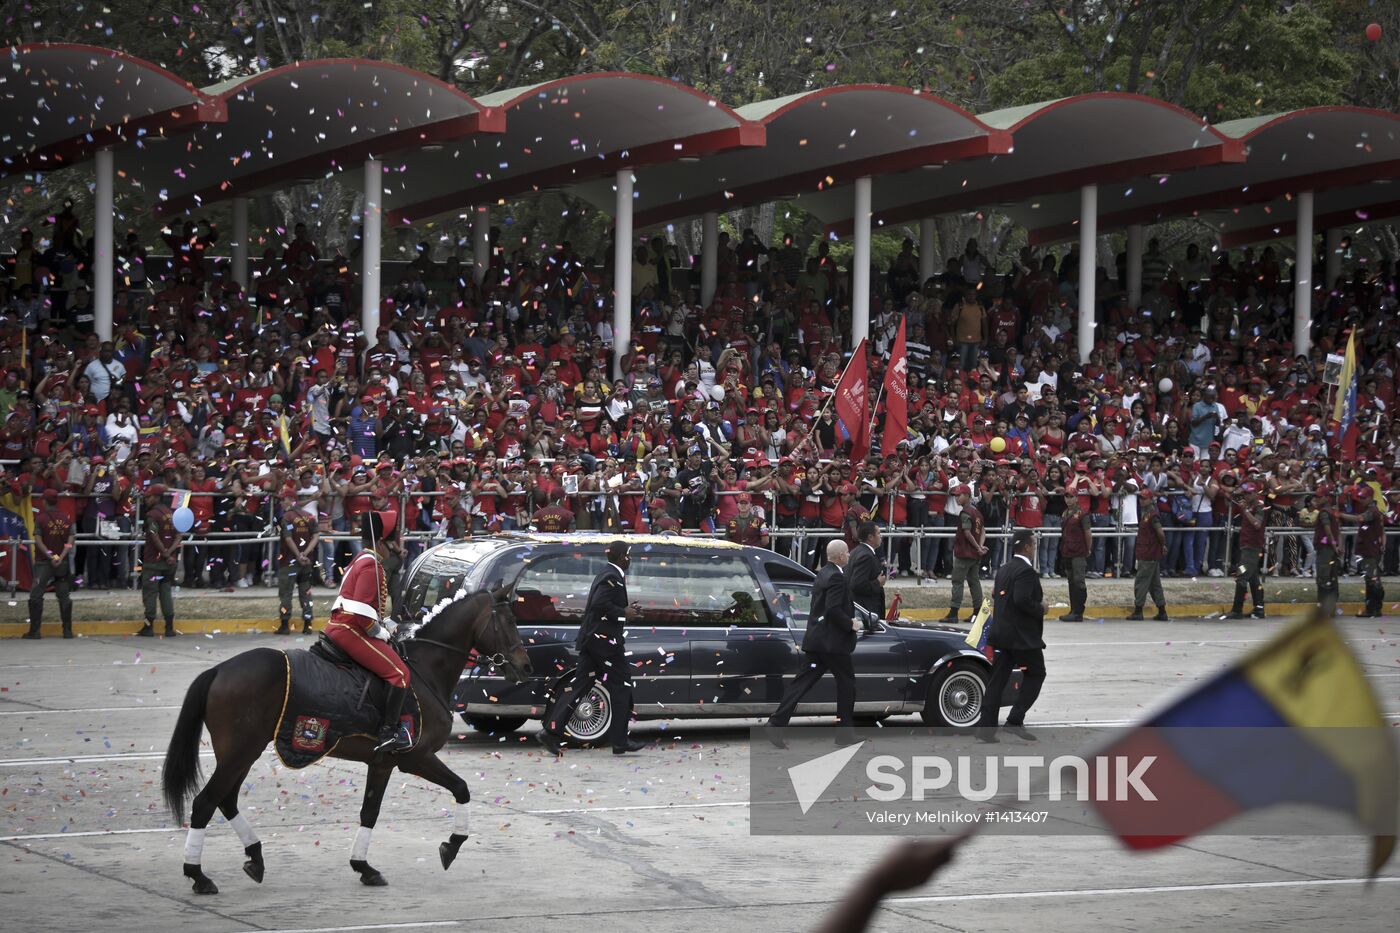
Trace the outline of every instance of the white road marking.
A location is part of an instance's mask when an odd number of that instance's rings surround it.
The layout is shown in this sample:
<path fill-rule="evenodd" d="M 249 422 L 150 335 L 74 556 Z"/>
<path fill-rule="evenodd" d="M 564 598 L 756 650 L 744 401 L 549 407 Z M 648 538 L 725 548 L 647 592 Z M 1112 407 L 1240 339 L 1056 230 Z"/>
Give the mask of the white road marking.
<path fill-rule="evenodd" d="M 291 930 L 239 930 L 239 933 L 353 933 L 353 930 L 421 930 L 425 927 L 442 926 L 461 926 L 466 920 L 416 920 L 416 922 L 404 923 L 367 923 L 363 926 L 306 926 Z"/>
<path fill-rule="evenodd" d="M 180 706 L 170 705 L 161 706 L 135 706 L 67 709 L 4 710 L 0 712 L 0 716 L 21 716 L 96 713 L 106 712 L 147 711 L 160 711 L 179 710 Z"/>
<path fill-rule="evenodd" d="M 116 763 L 133 761 L 162 760 L 166 757 L 165 753 L 118 753 L 109 755 L 65 756 L 0 759 L 0 767 L 15 768 L 19 767 L 64 764 L 84 764 L 106 762 Z M 201 750 L 200 755 L 204 757 L 212 757 L 212 750 Z"/>
<path fill-rule="evenodd" d="M 155 834 L 162 833 L 171 835 L 182 834 L 186 831 L 181 827 L 172 827 L 168 828 L 150 828 L 111 830 L 27 834 L 0 836 L 0 842 L 14 842 L 21 841 L 66 838 L 109 836 L 139 834 Z"/>
<path fill-rule="evenodd" d="M 510 807 L 498 807 L 506 815 L 513 813 L 517 815 L 561 815 L 578 813 L 629 812 L 641 811 L 705 809 L 716 808 L 749 808 L 752 804 L 748 801 L 664 805 L 650 805 L 587 807 L 532 810 L 515 810 Z M 182 827 L 167 828 L 143 828 L 93 831 L 36 833 L 0 836 L 0 842 L 20 842 L 34 840 L 60 839 L 140 834 L 177 834 L 185 832 Z M 777 801 L 773 804 L 781 804 L 785 801 Z M 222 822 L 213 825 L 223 826 Z M 430 819 L 439 819 L 436 815 Z"/>
<path fill-rule="evenodd" d="M 1384 876 L 1373 879 L 1360 878 L 1292 880 L 1181 885 L 1146 886 L 1115 888 L 1079 889 L 1019 892 L 1004 892 L 894 897 L 886 900 L 887 904 L 948 903 L 975 901 L 1048 899 L 1052 898 L 1099 897 L 1164 893 L 1189 893 L 1232 890 L 1364 885 L 1372 882 L 1379 883 L 1400 882 L 1400 876 Z"/>
<path fill-rule="evenodd" d="M 524 815 L 559 815 L 577 813 L 627 812 L 663 810 L 700 809 L 716 808 L 751 807 L 750 801 L 683 804 L 631 805 L 550 809 L 516 811 Z"/>

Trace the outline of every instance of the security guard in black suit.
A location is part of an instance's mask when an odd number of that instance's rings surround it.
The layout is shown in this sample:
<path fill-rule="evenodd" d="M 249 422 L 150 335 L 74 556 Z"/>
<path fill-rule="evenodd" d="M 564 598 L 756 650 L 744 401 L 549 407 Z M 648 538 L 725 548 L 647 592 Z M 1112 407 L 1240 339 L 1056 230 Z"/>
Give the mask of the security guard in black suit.
<path fill-rule="evenodd" d="M 1028 529 L 1018 529 L 1012 539 L 1013 556 L 998 570 L 993 589 L 993 611 L 987 643 L 997 649 L 989 684 L 984 695 L 977 736 L 984 741 L 995 742 L 1000 699 L 1015 668 L 1026 667 L 1019 694 L 1006 719 L 1007 729 L 1025 740 L 1034 740 L 1035 736 L 1023 727 L 1025 714 L 1037 698 L 1046 676 L 1043 652 L 1045 646 L 1042 635 L 1046 610 L 1039 576 L 1033 566 L 1036 544 L 1034 533 Z"/>
<path fill-rule="evenodd" d="M 877 619 L 885 619 L 885 595 L 884 588 L 887 578 L 879 550 L 881 538 L 878 526 L 872 521 L 861 521 L 856 528 L 858 542 L 850 552 L 848 575 L 850 590 L 855 602 L 871 613 Z"/>
<path fill-rule="evenodd" d="M 827 545 L 827 563 L 816 577 L 802 649 L 808 658 L 808 666 L 787 689 L 777 710 L 768 721 L 768 738 L 777 748 L 787 746 L 772 729 L 786 726 L 801 699 L 827 671 L 831 671 L 836 683 L 838 720 L 842 730 L 836 741 L 839 745 L 854 741 L 855 676 L 852 658 L 857 638 L 854 604 L 844 569 L 850 557 L 845 542 L 837 539 Z"/>
<path fill-rule="evenodd" d="M 571 717 L 578 700 L 600 681 L 608 688 L 613 708 L 608 734 L 615 756 L 645 748 L 648 743 L 628 737 L 628 728 L 633 706 L 630 666 L 625 653 L 624 628 L 627 619 L 639 611 L 628 603 L 625 575 L 630 563 L 627 543 L 613 540 L 606 550 L 608 565 L 597 575 L 591 586 L 576 645 L 579 651 L 579 662 L 573 682 L 555 699 L 546 716 L 537 740 L 556 756 L 562 755 L 563 729 Z"/>

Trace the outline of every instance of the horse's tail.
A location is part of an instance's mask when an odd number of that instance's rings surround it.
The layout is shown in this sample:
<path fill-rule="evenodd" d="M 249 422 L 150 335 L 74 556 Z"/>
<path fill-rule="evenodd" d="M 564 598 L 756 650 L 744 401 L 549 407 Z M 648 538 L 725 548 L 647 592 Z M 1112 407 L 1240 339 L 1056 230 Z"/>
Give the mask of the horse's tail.
<path fill-rule="evenodd" d="M 177 824 L 184 824 L 185 800 L 197 787 L 201 777 L 198 753 L 208 696 L 218 670 L 216 666 L 201 673 L 188 688 L 164 761 L 162 784 L 164 799 Z"/>

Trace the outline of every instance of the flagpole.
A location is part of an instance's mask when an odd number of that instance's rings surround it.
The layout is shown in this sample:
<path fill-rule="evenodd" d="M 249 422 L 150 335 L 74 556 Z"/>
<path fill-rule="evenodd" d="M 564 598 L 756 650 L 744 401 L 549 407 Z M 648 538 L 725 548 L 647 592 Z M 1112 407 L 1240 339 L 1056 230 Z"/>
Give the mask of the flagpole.
<path fill-rule="evenodd" d="M 884 379 L 882 382 L 874 404 L 872 407 L 870 420 L 867 429 L 867 441 L 873 436 L 873 428 L 878 416 L 878 409 L 883 397 L 885 389 Z M 889 452 L 883 450 L 882 444 L 882 456 L 887 456 Z M 867 449 L 869 445 L 867 442 Z"/>
<path fill-rule="evenodd" d="M 866 338 L 862 338 L 861 342 L 856 346 L 835 385 L 839 386 L 844 379 L 846 372 L 854 361 L 866 342 Z M 819 422 L 822 415 L 832 403 L 836 394 L 834 390 L 828 396 L 825 402 L 813 420 L 813 425 Z M 801 443 L 793 449 L 792 456 L 798 453 L 815 434 L 814 428 L 806 435 Z"/>

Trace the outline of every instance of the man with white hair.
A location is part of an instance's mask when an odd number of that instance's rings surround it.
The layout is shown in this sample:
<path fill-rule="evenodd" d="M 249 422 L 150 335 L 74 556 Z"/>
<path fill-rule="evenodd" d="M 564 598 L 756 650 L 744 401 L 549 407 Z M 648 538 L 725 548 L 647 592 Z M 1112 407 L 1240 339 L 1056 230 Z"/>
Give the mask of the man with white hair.
<path fill-rule="evenodd" d="M 807 657 L 807 666 L 788 687 L 777 710 L 768 721 L 768 739 L 777 747 L 783 748 L 787 745 L 773 729 L 785 728 L 802 697 L 830 670 L 835 680 L 838 720 L 842 731 L 835 740 L 838 745 L 850 744 L 854 739 L 855 676 L 852 658 L 857 639 L 854 603 L 846 577 L 845 567 L 849 559 L 849 548 L 843 540 L 835 539 L 828 544 L 826 552 L 827 562 L 815 580 L 802 648 Z"/>

